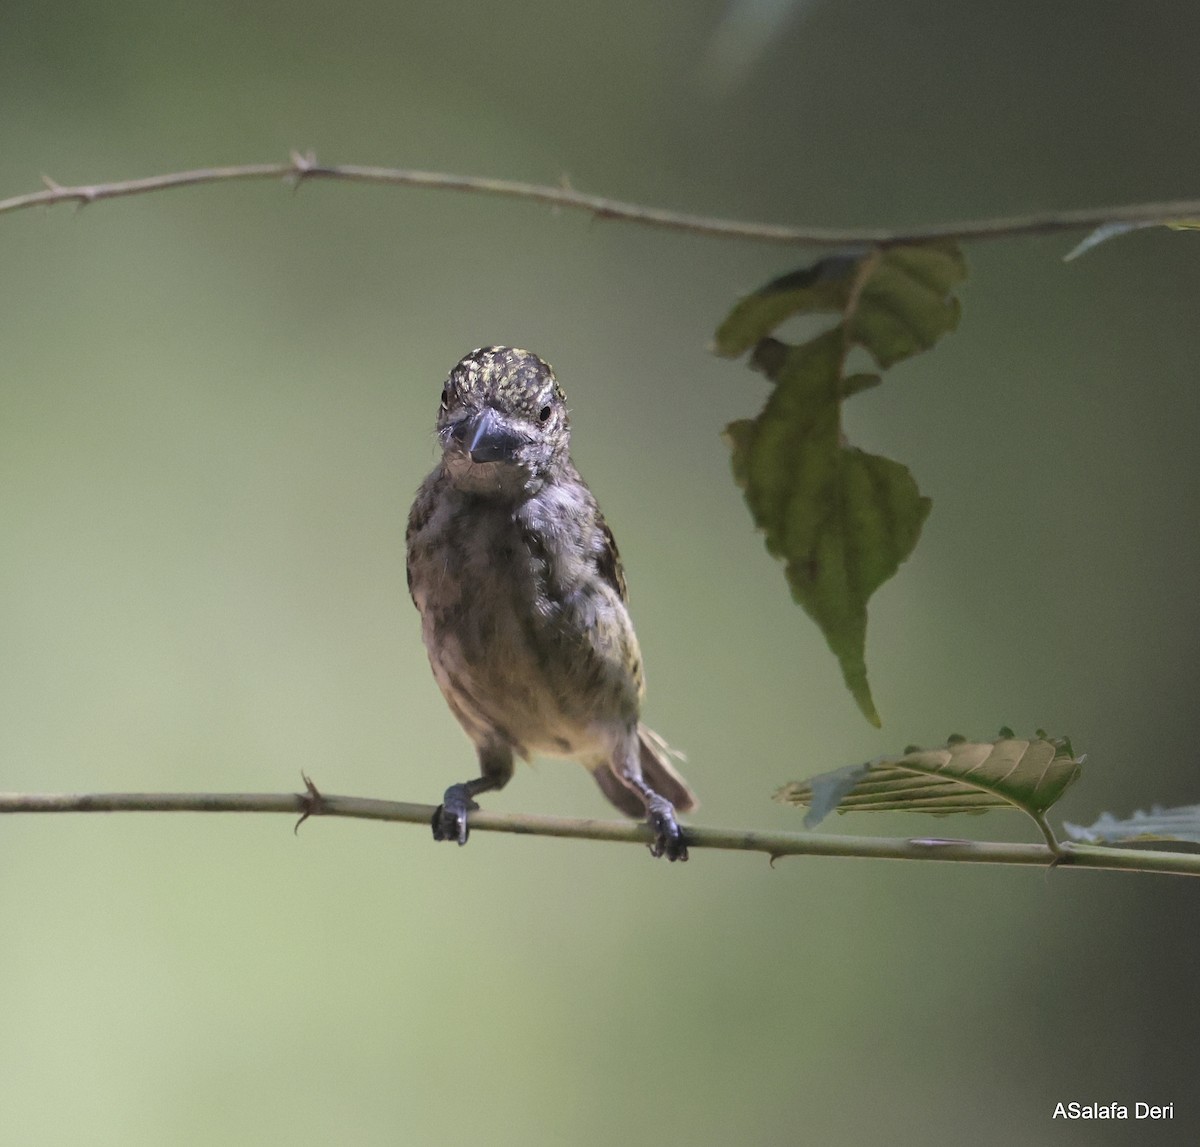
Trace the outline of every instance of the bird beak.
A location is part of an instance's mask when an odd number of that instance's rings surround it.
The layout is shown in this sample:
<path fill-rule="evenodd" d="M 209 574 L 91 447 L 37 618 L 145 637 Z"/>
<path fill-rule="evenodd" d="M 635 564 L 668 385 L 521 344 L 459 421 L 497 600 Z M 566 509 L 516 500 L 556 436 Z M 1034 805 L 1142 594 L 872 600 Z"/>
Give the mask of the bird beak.
<path fill-rule="evenodd" d="M 466 419 L 455 428 L 454 437 L 463 444 L 474 463 L 482 463 L 513 460 L 519 448 L 527 442 L 525 436 L 506 425 L 503 419 L 490 407 L 485 407 L 481 412 Z"/>

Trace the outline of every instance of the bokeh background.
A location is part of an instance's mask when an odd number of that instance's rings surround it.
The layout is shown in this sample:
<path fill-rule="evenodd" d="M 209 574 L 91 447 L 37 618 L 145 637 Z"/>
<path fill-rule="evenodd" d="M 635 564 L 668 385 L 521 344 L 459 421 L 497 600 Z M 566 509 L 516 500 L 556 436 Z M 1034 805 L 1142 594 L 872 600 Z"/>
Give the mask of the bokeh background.
<path fill-rule="evenodd" d="M 1147 231 L 1063 265 L 1072 237 L 973 245 L 961 331 L 850 404 L 850 439 L 908 463 L 935 507 L 916 555 L 872 603 L 868 658 L 884 729 L 865 725 L 820 637 L 790 599 L 731 481 L 721 426 L 760 407 L 764 380 L 707 352 L 710 334 L 738 294 L 807 261 L 807 253 L 649 231 L 496 199 L 356 185 L 223 185 L 0 218 L 0 789 L 295 791 L 303 768 L 327 791 L 433 802 L 474 767 L 470 750 L 435 690 L 403 580 L 403 525 L 411 495 L 434 459 L 431 425 L 444 372 L 471 346 L 509 341 L 553 361 L 572 402 L 577 456 L 623 547 L 650 684 L 646 718 L 686 752 L 706 824 L 798 828 L 800 815 L 769 800 L 780 782 L 957 732 L 988 737 L 1002 724 L 1071 734 L 1090 762 L 1053 820 L 1200 799 L 1196 763 L 1200 237 Z M 421 828 L 329 821 L 163 816 L 6 818 L 0 825 L 0 1143 L 7 1144 L 785 1144 L 1129 1144 L 1197 1141 L 1197 889 L 1183 879 L 1080 873 L 705 854 L 671 868 L 630 847 L 478 835 L 465 850 L 434 846 Z M 200 166 L 281 160 L 298 147 L 323 159 L 558 182 L 614 197 L 733 217 L 833 225 L 891 225 L 1200 195 L 1195 4 L 735 0 L 687 5 L 182 3 L 115 0 L 110 4 L 6 5 L 0 19 L 0 195 Z M 550 761 L 522 771 L 489 808 L 601 816 L 607 807 L 581 770 Z M 1035 839 L 1016 816 L 978 820 L 844 819 L 835 830 Z M 1056 1101 L 1175 1103 L 1172 1124 L 1068 1124 L 1051 1118 Z"/>

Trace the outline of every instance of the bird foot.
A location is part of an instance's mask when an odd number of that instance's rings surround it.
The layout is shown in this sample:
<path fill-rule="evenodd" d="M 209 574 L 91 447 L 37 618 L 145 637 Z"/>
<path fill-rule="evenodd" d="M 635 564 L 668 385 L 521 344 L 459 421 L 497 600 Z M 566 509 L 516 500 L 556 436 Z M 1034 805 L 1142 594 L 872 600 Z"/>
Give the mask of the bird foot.
<path fill-rule="evenodd" d="M 468 820 L 468 812 L 479 808 L 478 804 L 473 800 L 466 784 L 456 784 L 449 787 L 445 792 L 442 804 L 438 806 L 433 815 L 431 823 L 434 841 L 456 841 L 460 846 L 466 843 L 469 835 Z"/>
<path fill-rule="evenodd" d="M 688 861 L 688 853 L 683 832 L 677 821 L 674 806 L 663 797 L 653 796 L 647 804 L 647 813 L 648 821 L 655 835 L 650 847 L 651 855 L 657 858 L 664 856 L 670 861 Z"/>

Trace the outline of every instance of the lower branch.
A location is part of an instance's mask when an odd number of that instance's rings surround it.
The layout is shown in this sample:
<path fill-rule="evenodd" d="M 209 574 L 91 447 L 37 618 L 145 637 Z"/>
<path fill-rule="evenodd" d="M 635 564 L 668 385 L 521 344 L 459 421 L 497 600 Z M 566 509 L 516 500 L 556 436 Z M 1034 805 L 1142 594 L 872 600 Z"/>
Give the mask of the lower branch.
<path fill-rule="evenodd" d="M 794 832 L 777 832 L 685 826 L 687 847 L 760 852 L 774 858 L 805 855 L 1083 868 L 1200 876 L 1200 854 L 1060 843 L 1057 854 L 1046 845 L 929 838 L 888 838 Z M 33 813 L 132 812 L 279 813 L 301 817 L 330 816 L 429 825 L 435 809 L 429 805 L 322 794 L 312 785 L 304 794 L 140 793 L 48 794 L 0 793 L 0 814 Z M 481 811 L 470 814 L 472 832 L 501 832 L 647 845 L 652 837 L 647 825 L 635 822 L 550 817 Z"/>

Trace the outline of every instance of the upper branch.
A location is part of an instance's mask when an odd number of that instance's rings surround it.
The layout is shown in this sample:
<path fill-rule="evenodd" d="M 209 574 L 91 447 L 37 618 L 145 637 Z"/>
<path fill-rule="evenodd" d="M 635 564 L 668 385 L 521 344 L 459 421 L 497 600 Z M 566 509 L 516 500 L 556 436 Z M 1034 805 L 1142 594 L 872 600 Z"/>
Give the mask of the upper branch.
<path fill-rule="evenodd" d="M 209 183 L 270 179 L 298 183 L 309 178 L 463 191 L 534 201 L 559 208 L 584 212 L 598 219 L 623 221 L 705 236 L 806 247 L 885 246 L 950 239 L 967 241 L 1050 234 L 1093 228 L 1112 223 L 1161 223 L 1200 216 L 1200 200 L 1193 200 L 1064 211 L 946 223 L 907 230 L 801 227 L 720 219 L 646 206 L 579 192 L 564 183 L 560 186 L 414 170 L 354 165 L 321 165 L 312 154 L 293 153 L 289 162 L 206 168 L 110 183 L 63 186 L 44 176 L 45 189 L 0 200 L 0 214 L 37 206 L 71 202 L 81 206 L 102 200 Z"/>

